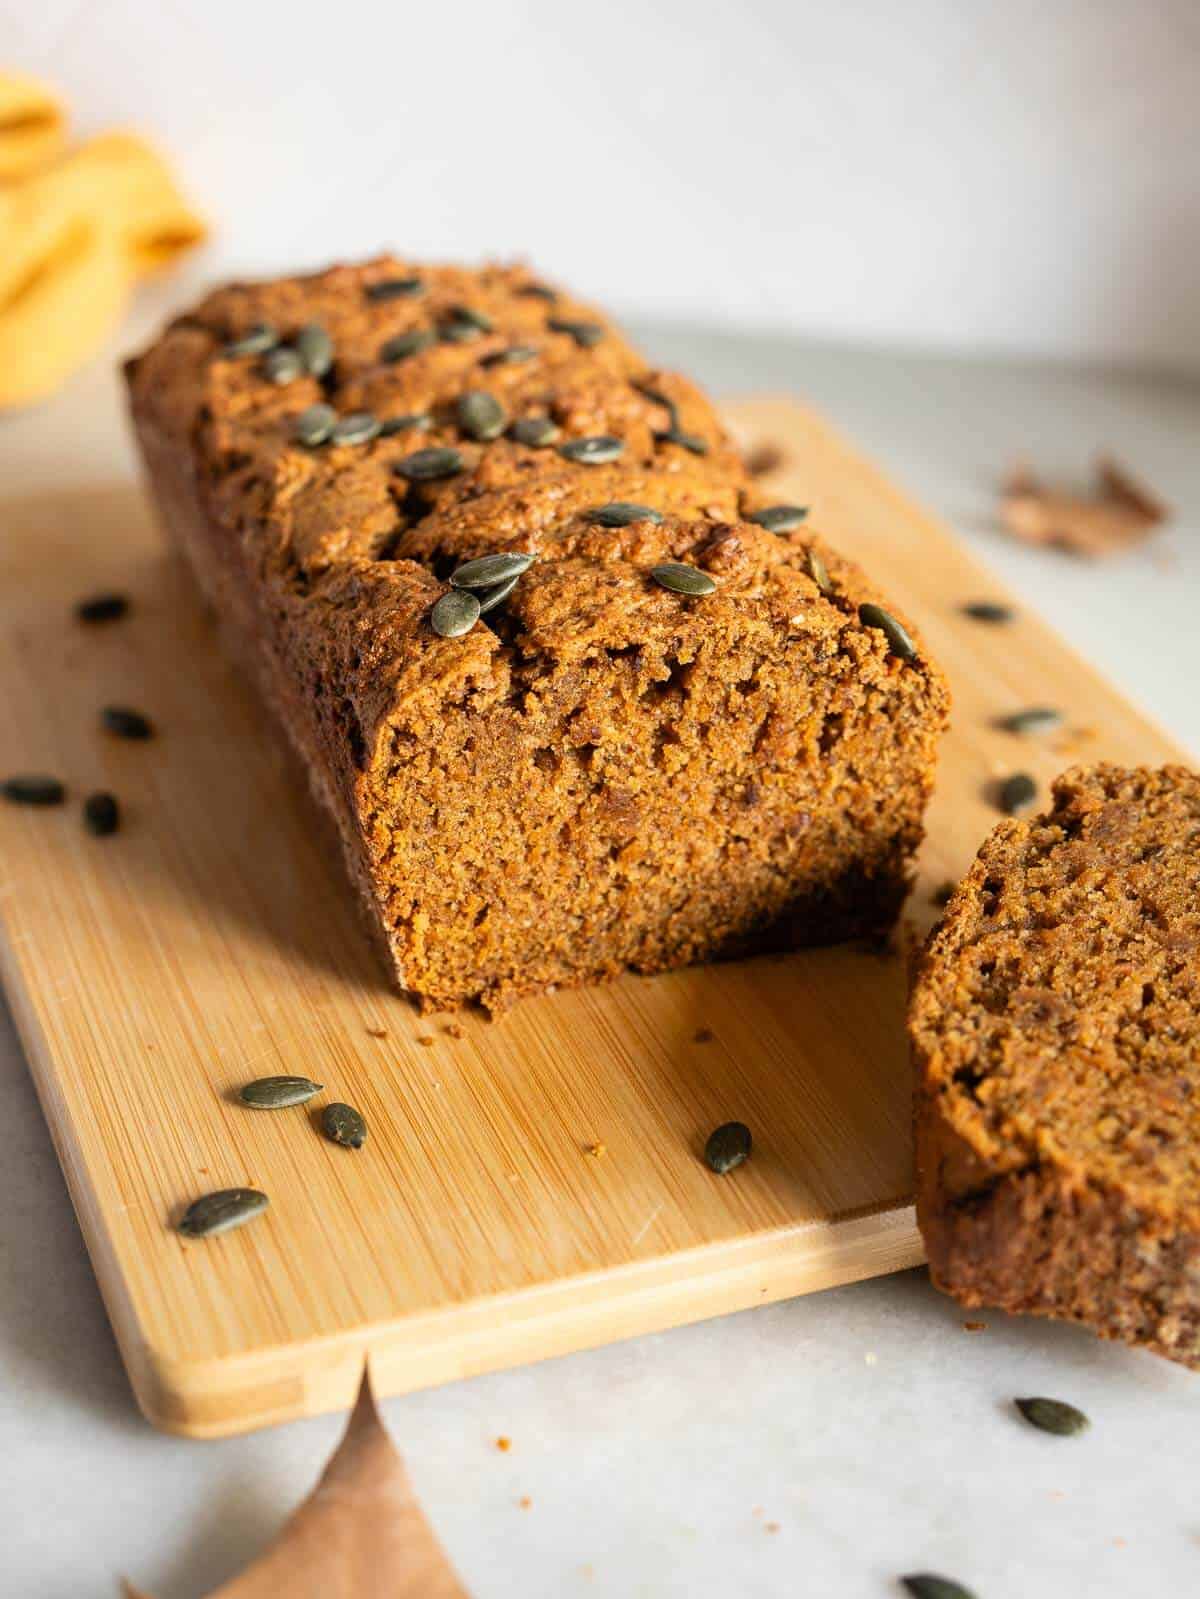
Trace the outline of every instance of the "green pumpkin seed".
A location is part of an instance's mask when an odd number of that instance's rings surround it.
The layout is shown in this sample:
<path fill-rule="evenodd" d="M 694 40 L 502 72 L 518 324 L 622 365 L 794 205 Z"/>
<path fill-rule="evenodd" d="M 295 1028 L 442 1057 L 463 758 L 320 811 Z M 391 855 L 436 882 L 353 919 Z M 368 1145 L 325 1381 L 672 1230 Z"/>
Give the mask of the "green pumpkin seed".
<path fill-rule="evenodd" d="M 652 402 L 660 405 L 667 409 L 669 416 L 669 429 L 674 430 L 678 424 L 678 412 L 675 403 L 647 380 L 634 378 L 631 382 L 634 388 Z"/>
<path fill-rule="evenodd" d="M 1016 773 L 1004 780 L 1000 785 L 997 797 L 1000 809 L 1009 815 L 1018 815 L 1028 810 L 1037 798 L 1037 786 L 1035 781 L 1028 773 Z"/>
<path fill-rule="evenodd" d="M 246 1188 L 231 1188 L 202 1196 L 190 1205 L 178 1224 L 178 1230 L 186 1236 L 195 1238 L 215 1236 L 241 1226 L 266 1209 L 269 1203 L 266 1195 L 257 1190 Z"/>
<path fill-rule="evenodd" d="M 480 601 L 471 591 L 452 589 L 434 604 L 430 614 L 430 622 L 435 633 L 444 638 L 454 638 L 467 634 L 475 624 L 481 613 Z"/>
<path fill-rule="evenodd" d="M 569 440 L 559 445 L 559 453 L 565 458 L 578 464 L 598 465 L 612 462 L 620 458 L 624 450 L 623 440 L 610 435 L 599 435 Z"/>
<path fill-rule="evenodd" d="M 319 402 L 306 408 L 295 420 L 293 430 L 297 441 L 308 447 L 316 447 L 326 442 L 332 433 L 337 422 L 337 415 L 333 407 L 323 402 Z"/>
<path fill-rule="evenodd" d="M 424 288 L 422 280 L 416 276 L 380 280 L 365 286 L 365 295 L 368 300 L 375 303 L 381 303 L 397 299 L 411 298 L 420 295 Z"/>
<path fill-rule="evenodd" d="M 695 567 L 680 562 L 665 562 L 650 568 L 650 574 L 663 588 L 684 596 L 705 596 L 715 591 L 717 585 L 711 576 Z"/>
<path fill-rule="evenodd" d="M 1012 607 L 1003 603 L 987 601 L 967 603 L 963 608 L 964 613 L 971 619 L 992 624 L 1004 624 L 1014 620 L 1016 614 Z"/>
<path fill-rule="evenodd" d="M 602 324 L 551 317 L 547 324 L 550 330 L 569 335 L 581 349 L 592 349 L 605 337 L 606 329 Z"/>
<path fill-rule="evenodd" d="M 243 356 L 264 354 L 275 346 L 279 341 L 279 335 L 273 327 L 265 323 L 260 323 L 249 329 L 247 333 L 229 342 L 224 346 L 223 353 L 226 357 L 233 358 Z"/>
<path fill-rule="evenodd" d="M 86 624 L 103 623 L 123 618 L 128 612 L 129 602 L 126 596 L 116 593 L 102 593 L 91 597 L 78 603 L 75 610 L 76 619 Z"/>
<path fill-rule="evenodd" d="M 708 442 L 698 435 L 686 432 L 675 425 L 666 430 L 655 435 L 656 440 L 661 443 L 670 443 L 686 449 L 691 453 L 702 456 L 707 454 L 709 450 Z"/>
<path fill-rule="evenodd" d="M 1086 1414 L 1067 1402 L 1044 1397 L 1016 1398 L 1014 1404 L 1025 1420 L 1037 1429 L 1059 1436 L 1073 1436 L 1085 1431 L 1091 1424 Z"/>
<path fill-rule="evenodd" d="M 110 836 L 118 831 L 120 820 L 119 806 L 115 798 L 111 793 L 97 791 L 87 796 L 84 803 L 83 812 L 84 824 L 89 833 L 97 837 Z"/>
<path fill-rule="evenodd" d="M 808 516 L 808 508 L 791 505 L 776 505 L 767 507 L 753 513 L 748 517 L 749 521 L 757 524 L 774 533 L 790 532 L 801 526 Z"/>
<path fill-rule="evenodd" d="M 11 803 L 34 806 L 55 806 L 63 803 L 65 796 L 65 787 L 57 778 L 39 775 L 18 775 L 6 779 L 2 786 L 3 797 Z"/>
<path fill-rule="evenodd" d="M 459 426 L 468 436 L 481 442 L 493 440 L 503 432 L 507 420 L 504 408 L 490 393 L 482 390 L 472 390 L 461 395 L 456 406 L 456 413 Z"/>
<path fill-rule="evenodd" d="M 412 356 L 432 346 L 435 341 L 435 335 L 429 329 L 414 329 L 396 335 L 388 339 L 380 348 L 379 359 L 387 363 L 394 363 Z"/>
<path fill-rule="evenodd" d="M 529 552 L 497 552 L 472 559 L 461 565 L 451 574 L 450 583 L 455 589 L 476 589 L 489 588 L 514 576 L 519 576 L 533 564 L 537 556 Z"/>
<path fill-rule="evenodd" d="M 382 420 L 380 427 L 380 437 L 390 437 L 407 430 L 428 431 L 432 425 L 432 418 L 429 413 L 412 413 Z"/>
<path fill-rule="evenodd" d="M 815 547 L 810 546 L 806 553 L 806 562 L 809 575 L 822 593 L 827 596 L 832 593 L 832 585 L 826 565 L 822 557 Z"/>
<path fill-rule="evenodd" d="M 515 292 L 518 296 L 538 298 L 553 303 L 560 297 L 557 291 L 539 282 L 529 282 L 517 288 Z"/>
<path fill-rule="evenodd" d="M 916 645 L 902 624 L 890 613 L 877 604 L 866 603 L 859 606 L 859 620 L 866 627 L 883 631 L 892 654 L 904 661 L 913 661 L 917 656 Z"/>
<path fill-rule="evenodd" d="M 502 603 L 514 590 L 519 579 L 519 573 L 497 584 L 493 587 L 483 591 L 477 591 L 480 615 L 484 615 Z"/>
<path fill-rule="evenodd" d="M 306 1103 L 322 1090 L 323 1085 L 303 1076 L 293 1075 L 276 1075 L 255 1080 L 247 1084 L 240 1090 L 239 1097 L 244 1104 L 253 1108 L 270 1110 L 290 1107 Z"/>
<path fill-rule="evenodd" d="M 555 443 L 560 435 L 560 428 L 548 417 L 530 417 L 517 420 L 510 427 L 509 434 L 518 443 L 534 448 L 540 448 Z"/>
<path fill-rule="evenodd" d="M 279 346 L 268 351 L 263 359 L 262 368 L 264 376 L 277 385 L 287 384 L 297 379 L 303 374 L 304 369 L 302 359 L 295 350 L 287 346 Z"/>
<path fill-rule="evenodd" d="M 481 366 L 488 368 L 505 365 L 524 364 L 536 358 L 540 352 L 536 347 L 528 345 L 514 345 L 502 350 L 493 352 L 483 357 L 480 362 Z"/>
<path fill-rule="evenodd" d="M 1026 734 L 1047 731 L 1061 725 L 1063 718 L 1062 712 L 1050 707 L 1033 707 L 999 718 L 997 725 L 1004 730 L 1017 734 Z"/>
<path fill-rule="evenodd" d="M 362 1147 L 367 1137 L 367 1128 L 365 1120 L 359 1112 L 347 1103 L 335 1102 L 327 1106 L 322 1116 L 322 1130 L 327 1138 L 344 1147 L 358 1149 Z"/>
<path fill-rule="evenodd" d="M 105 707 L 100 714 L 103 728 L 116 736 L 132 740 L 147 740 L 153 736 L 154 728 L 150 720 L 138 711 L 123 707 Z"/>
<path fill-rule="evenodd" d="M 294 341 L 296 350 L 308 375 L 319 378 L 324 376 L 332 368 L 334 357 L 334 347 L 329 334 L 318 323 L 310 323 L 301 329 Z"/>
<path fill-rule="evenodd" d="M 974 1599 L 973 1592 L 954 1580 L 930 1573 L 919 1573 L 900 1577 L 901 1584 L 913 1599 Z"/>
<path fill-rule="evenodd" d="M 749 1158 L 752 1148 L 752 1135 L 746 1125 L 737 1121 L 724 1124 L 716 1129 L 710 1136 L 705 1145 L 704 1158 L 711 1170 L 720 1175 L 728 1173 Z"/>
<path fill-rule="evenodd" d="M 622 528 L 644 520 L 659 525 L 664 521 L 663 514 L 652 508 L 632 502 L 609 502 L 584 512 L 585 519 L 592 524 L 609 528 Z"/>
<path fill-rule="evenodd" d="M 432 481 L 453 476 L 463 471 L 464 467 L 463 457 L 458 450 L 450 447 L 432 447 L 414 452 L 401 458 L 394 463 L 393 470 L 410 481 Z"/>
<path fill-rule="evenodd" d="M 439 335 L 444 341 L 456 343 L 469 342 L 493 330 L 493 324 L 487 316 L 466 306 L 457 306 L 452 308 L 448 318 L 439 328 Z"/>
<path fill-rule="evenodd" d="M 332 430 L 330 441 L 334 446 L 347 446 L 363 444 L 371 441 L 380 434 L 381 424 L 373 414 L 364 411 L 349 414 L 338 421 Z"/>

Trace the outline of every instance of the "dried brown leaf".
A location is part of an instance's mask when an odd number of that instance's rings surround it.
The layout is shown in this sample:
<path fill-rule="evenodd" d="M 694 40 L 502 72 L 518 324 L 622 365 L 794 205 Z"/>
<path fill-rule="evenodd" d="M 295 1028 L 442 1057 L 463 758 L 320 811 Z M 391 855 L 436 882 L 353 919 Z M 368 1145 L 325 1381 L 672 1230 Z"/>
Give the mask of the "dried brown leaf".
<path fill-rule="evenodd" d="M 414 1495 L 405 1468 L 380 1419 L 365 1371 L 358 1398 L 341 1442 L 312 1493 L 294 1513 L 269 1549 L 241 1574 L 209 1595 L 212 1599 L 334 1599 L 470 1599 L 442 1551 Z M 126 1581 L 125 1599 L 150 1599 Z"/>
<path fill-rule="evenodd" d="M 1028 466 L 1020 463 L 1010 474 L 1001 500 L 1001 518 L 1009 533 L 1026 542 L 1060 547 L 1094 559 L 1122 551 L 1142 541 L 1169 514 L 1166 506 L 1144 483 L 1110 457 L 1102 457 L 1096 463 L 1096 485 L 1090 496 L 1049 489 L 1039 481 Z"/>

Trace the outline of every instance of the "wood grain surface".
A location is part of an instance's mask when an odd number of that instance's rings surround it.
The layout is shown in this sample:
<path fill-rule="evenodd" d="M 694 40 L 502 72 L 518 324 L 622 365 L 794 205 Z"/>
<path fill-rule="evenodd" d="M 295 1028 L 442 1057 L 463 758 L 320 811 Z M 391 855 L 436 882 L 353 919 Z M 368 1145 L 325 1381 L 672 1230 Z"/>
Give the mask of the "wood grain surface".
<path fill-rule="evenodd" d="M 909 1078 L 903 1027 L 905 936 L 888 956 L 848 948 L 768 958 L 543 997 L 491 1024 L 479 1015 L 424 1018 L 385 985 L 326 837 L 248 690 L 225 660 L 187 578 L 164 553 L 142 498 L 130 481 L 106 494 L 6 502 L 0 602 L 0 743 L 5 771 L 48 771 L 68 782 L 68 807 L 47 812 L 0 805 L 0 957 L 7 990 L 139 1405 L 156 1425 L 197 1436 L 221 1435 L 353 1403 L 367 1351 L 378 1392 L 393 1393 L 910 1266 L 922 1257 L 910 1200 Z M 865 567 L 916 618 L 949 675 L 956 702 L 907 935 L 930 925 L 932 886 L 961 873 L 996 816 L 992 785 L 1019 768 L 1045 781 L 1078 758 L 1157 763 L 1183 754 L 1033 618 L 994 628 L 963 618 L 963 601 L 1003 596 L 948 534 L 845 445 L 821 419 L 785 400 L 757 400 L 729 408 L 742 439 L 771 466 L 770 492 L 812 505 L 812 523 Z M 197 1194 L 235 1184 L 264 1188 L 272 1206 L 243 1230 L 209 1241 L 185 1241 L 171 1225 Z M 240 1107 L 235 1092 L 249 1078 L 287 1071 L 316 1077 L 328 1091 L 310 1106 L 272 1114 Z M 734 1117 L 754 1129 L 754 1159 L 717 1179 L 699 1157 L 709 1130 Z M 354 1153 L 322 1140 L 315 1121 L 331 1097 L 359 1105 L 371 1126 L 366 1148 Z M 116 582 L 134 598 L 127 621 L 88 629 L 70 620 L 77 597 Z M 1067 711 L 1066 732 L 1031 740 L 997 730 L 996 717 L 1047 700 Z M 118 702 L 146 710 L 161 732 L 149 743 L 120 742 L 99 730 L 98 707 Z M 96 787 L 120 796 L 126 825 L 109 840 L 86 835 L 78 805 Z"/>

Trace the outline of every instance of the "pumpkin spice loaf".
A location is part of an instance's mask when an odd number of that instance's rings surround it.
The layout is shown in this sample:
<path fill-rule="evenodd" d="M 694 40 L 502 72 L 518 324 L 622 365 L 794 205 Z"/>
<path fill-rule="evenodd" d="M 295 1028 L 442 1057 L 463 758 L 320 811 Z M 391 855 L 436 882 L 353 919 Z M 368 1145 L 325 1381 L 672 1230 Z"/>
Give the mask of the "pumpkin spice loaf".
<path fill-rule="evenodd" d="M 761 502 L 709 403 L 686 379 L 650 368 L 605 318 L 515 267 L 419 268 L 388 258 L 309 276 L 223 288 L 176 322 L 127 372 L 137 434 L 158 508 L 337 822 L 350 870 L 402 985 L 429 1005 L 502 1007 L 517 996 L 632 969 L 648 972 L 753 950 L 874 934 L 892 923 L 905 893 L 948 701 L 942 678 L 856 568 L 796 527 L 795 512 L 752 520 Z"/>
<path fill-rule="evenodd" d="M 1154 771 L 1104 765 L 1067 772 L 1054 786 L 1052 810 L 1035 820 L 1001 823 L 987 840 L 922 953 L 915 975 L 909 1020 L 917 1074 L 918 1215 L 935 1283 L 963 1302 L 1067 1318 L 1200 1369 L 1200 777 L 1178 767 Z"/>

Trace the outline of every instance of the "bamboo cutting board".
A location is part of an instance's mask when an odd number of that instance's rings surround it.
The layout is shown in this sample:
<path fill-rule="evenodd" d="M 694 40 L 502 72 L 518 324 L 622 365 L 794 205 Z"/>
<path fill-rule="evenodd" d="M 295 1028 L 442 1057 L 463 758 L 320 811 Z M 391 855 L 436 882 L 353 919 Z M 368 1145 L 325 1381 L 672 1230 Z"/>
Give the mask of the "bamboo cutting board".
<path fill-rule="evenodd" d="M 903 1034 L 904 952 L 818 951 L 645 978 L 525 1002 L 496 1025 L 476 1016 L 423 1018 L 387 987 L 358 923 L 350 892 L 253 699 L 224 659 L 186 577 L 165 557 L 141 496 L 129 479 L 106 493 L 7 505 L 0 584 L 0 742 L 7 770 L 51 771 L 69 782 L 73 804 L 56 812 L 0 806 L 0 957 L 11 1002 L 139 1405 L 156 1425 L 201 1437 L 225 1434 L 353 1403 L 366 1351 L 378 1392 L 393 1393 L 911 1266 L 922 1258 L 911 1202 L 908 1068 Z M 1182 753 L 1032 618 L 996 629 L 963 619 L 963 600 L 997 596 L 997 584 L 818 418 L 788 401 L 734 406 L 730 416 L 751 450 L 771 460 L 770 491 L 813 506 L 812 521 L 916 617 L 951 679 L 956 704 L 911 918 L 925 930 L 932 885 L 961 873 L 996 816 L 987 791 L 996 777 L 1021 767 L 1045 780 L 1077 758 L 1159 763 Z M 371 1138 L 357 1154 L 322 1140 L 309 1107 L 273 1114 L 245 1110 L 233 1096 L 248 1078 L 287 1071 L 312 1075 L 343 1099 L 365 1111 Z M 235 1184 L 265 1189 L 272 1208 L 243 1231 L 189 1243 L 169 1225 L 198 1193 Z M 990 726 L 997 714 L 1044 700 L 1050 682 L 1071 730 L 1054 742 L 1019 740 Z M 734 1117 L 754 1129 L 754 1160 L 720 1180 L 698 1158 L 711 1127 Z M 114 583 L 134 596 L 129 620 L 87 630 L 69 621 L 79 595 Z M 97 707 L 110 702 L 145 708 L 162 732 L 147 745 L 108 739 L 97 728 Z M 76 803 L 92 787 L 120 795 L 126 827 L 107 841 L 83 833 Z"/>

